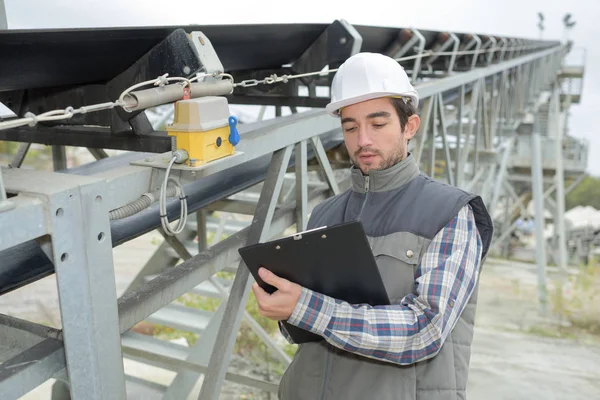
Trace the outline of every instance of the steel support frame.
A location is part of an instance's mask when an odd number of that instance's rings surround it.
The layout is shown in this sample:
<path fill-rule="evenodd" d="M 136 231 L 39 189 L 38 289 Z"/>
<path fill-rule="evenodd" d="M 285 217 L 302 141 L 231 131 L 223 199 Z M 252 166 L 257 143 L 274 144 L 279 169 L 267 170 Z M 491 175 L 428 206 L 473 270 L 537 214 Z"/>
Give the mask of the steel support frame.
<path fill-rule="evenodd" d="M 249 272 L 242 260 L 236 274 L 216 341 L 210 359 L 209 368 L 204 380 L 200 394 L 198 399 L 218 399 L 236 337 L 249 291 L 252 282 L 249 278 Z M 273 156 L 273 160 L 269 169 L 257 207 L 256 213 L 248 235 L 247 244 L 265 242 L 269 237 L 269 230 L 287 167 L 289 163 L 293 147 L 289 146 L 276 152 Z"/>
<path fill-rule="evenodd" d="M 268 239 L 270 221 L 276 213 L 274 202 L 280 189 L 286 166 L 294 147 L 299 148 L 300 160 L 302 160 L 305 145 L 310 140 L 325 171 L 332 193 L 340 192 L 318 135 L 338 128 L 339 122 L 334 119 L 326 121 L 322 111 L 304 113 L 294 119 L 288 117 L 278 118 L 276 121 L 248 127 L 248 140 L 243 157 L 236 160 L 235 163 L 258 157 L 266 152 L 276 153 L 264 187 L 252 227 L 222 243 L 217 243 L 210 253 L 204 252 L 162 274 L 152 282 L 144 283 L 119 299 L 119 326 L 122 333 L 203 280 L 210 278 L 218 269 L 239 259 L 234 250 L 244 243 L 254 243 Z M 524 86 L 517 84 L 524 81 L 528 75 L 522 72 L 525 64 L 528 69 L 531 62 L 546 55 L 561 51 L 560 48 L 549 49 L 480 69 L 454 75 L 436 82 L 428 82 L 416 87 L 425 101 L 425 114 L 422 133 L 427 134 L 427 122 L 432 109 L 440 113 L 440 130 L 446 147 L 448 143 L 445 137 L 452 124 L 446 124 L 442 93 L 453 89 L 459 89 L 461 99 L 458 118 L 459 137 L 462 135 L 463 100 L 466 92 L 465 87 L 476 82 L 471 97 L 471 114 L 470 134 L 465 142 L 467 147 L 457 151 L 456 174 L 448 170 L 447 179 L 450 181 L 456 176 L 456 185 L 461 182 L 458 178 L 463 173 L 458 169 L 468 161 L 468 144 L 474 128 L 475 114 L 483 105 L 483 92 L 486 90 L 485 77 L 511 70 L 516 71 L 518 79 L 506 90 L 516 92 Z M 81 236 L 79 241 L 75 240 L 69 245 L 84 248 L 80 253 L 93 252 L 81 243 L 91 232 L 84 230 L 81 217 L 96 205 L 88 204 L 94 193 L 110 193 L 108 199 L 99 203 L 105 205 L 102 212 L 96 212 L 96 216 L 90 220 L 99 219 L 98 214 L 105 217 L 109 209 L 134 199 L 152 186 L 151 170 L 145 167 L 128 167 L 115 174 L 114 170 L 95 175 L 101 178 L 86 186 L 84 191 L 79 185 L 77 190 L 72 190 L 75 200 L 73 219 L 77 214 L 80 218 L 79 229 L 74 232 L 66 232 L 57 215 L 49 215 L 53 223 L 56 221 L 57 230 L 53 230 L 53 235 L 61 235 L 61 243 L 53 243 L 53 253 L 59 262 L 64 252 L 70 255 L 64 262 L 72 261 L 71 254 L 77 254 L 77 250 L 66 252 L 62 238 L 70 238 L 76 232 Z M 239 268 L 208 367 L 200 398 L 216 398 L 225 375 L 236 331 L 242 316 L 246 296 L 248 294 L 249 280 L 246 268 Z M 90 282 L 89 268 L 81 268 L 87 271 L 75 273 L 60 265 L 57 269 L 59 276 L 59 290 L 61 290 L 61 282 L 69 283 L 74 276 L 81 278 L 81 282 Z M 300 200 L 292 210 L 279 210 L 288 216 L 290 225 L 297 220 L 296 207 L 300 206 L 300 210 L 309 208 L 310 195 L 301 191 L 297 198 Z M 78 356 L 71 350 L 69 335 L 77 337 L 77 327 L 69 329 L 65 326 L 67 365 L 74 363 L 73 357 Z M 68 314 L 75 312 L 69 307 L 69 299 L 76 297 L 62 284 L 64 296 L 61 298 L 61 309 Z M 38 218 L 43 209 L 44 199 L 29 199 L 23 203 L 37 211 L 30 218 Z M 107 265 L 112 268 L 112 259 L 109 261 L 104 248 L 103 256 L 97 258 L 104 261 L 98 270 L 112 278 L 112 270 L 107 274 Z M 126 185 L 126 182 L 141 182 L 132 190 L 128 190 L 126 194 L 119 193 L 118 188 Z M 97 342 L 82 351 L 99 353 L 101 337 L 92 337 Z M 101 374 L 88 379 L 87 384 L 92 385 L 106 378 Z M 209 168 L 203 173 L 204 176 L 231 166 Z M 87 298 L 96 301 L 101 297 L 95 289 L 93 293 L 88 293 Z M 425 137 L 418 141 L 419 159 L 424 145 Z M 452 164 L 447 148 L 443 151 L 449 168 Z M 111 307 L 102 307 L 106 318 L 112 314 Z M 98 226 L 104 226 L 106 236 L 111 230 L 106 229 L 107 221 L 98 221 Z M 113 364 L 110 368 L 104 368 L 103 374 L 116 371 Z M 92 292 L 92 287 L 74 291 L 79 295 L 87 290 Z M 98 263 L 88 257 L 86 267 Z M 77 373 L 71 376 L 71 384 L 79 380 Z M 101 317 L 97 314 L 87 317 L 96 321 Z M 435 117 L 430 129 L 438 129 Z M 35 232 L 36 238 L 47 233 L 46 231 Z M 526 105 L 527 97 L 523 92 L 521 102 Z M 276 140 L 270 141 L 262 134 L 266 133 Z M 0 243 L 10 247 L 10 240 Z M 17 209 L 22 213 L 25 208 L 18 206 Z M 116 379 L 120 388 L 122 378 Z M 104 190 L 94 191 L 93 188 L 100 187 Z M 63 215 L 72 218 L 72 215 L 65 212 Z M 302 180 L 302 167 L 298 168 Z M 153 173 L 160 179 L 160 172 Z M 111 239 L 105 236 L 105 244 Z M 69 362 L 69 354 L 75 354 Z M 307 205 L 304 205 L 304 198 L 307 197 Z M 120 393 L 111 398 L 120 398 Z M 110 337 L 102 330 L 103 336 Z M 4 215 L 0 213 L 0 223 Z M 76 397 L 80 392 L 73 392 Z"/>
<path fill-rule="evenodd" d="M 55 265 L 67 366 L 71 391 L 73 399 L 125 399 L 125 384 L 120 343 L 111 238 L 107 205 L 104 199 L 107 195 L 105 181 L 101 179 L 39 171 L 27 171 L 19 169 L 5 170 L 7 190 L 20 194 L 17 206 L 14 210 L 0 214 L 0 219 L 24 218 L 4 226 L 26 226 L 25 232 L 37 226 L 25 235 L 15 238 L 19 240 L 37 237 L 50 244 L 47 248 Z M 1 243 L 15 245 L 15 240 L 7 241 L 5 236 L 13 236 L 13 232 L 5 231 Z M 28 207 L 33 207 L 31 216 L 24 216 L 22 212 Z M 43 349 L 55 349 L 54 344 Z M 40 220 L 37 224 L 32 222 L 32 218 Z"/>

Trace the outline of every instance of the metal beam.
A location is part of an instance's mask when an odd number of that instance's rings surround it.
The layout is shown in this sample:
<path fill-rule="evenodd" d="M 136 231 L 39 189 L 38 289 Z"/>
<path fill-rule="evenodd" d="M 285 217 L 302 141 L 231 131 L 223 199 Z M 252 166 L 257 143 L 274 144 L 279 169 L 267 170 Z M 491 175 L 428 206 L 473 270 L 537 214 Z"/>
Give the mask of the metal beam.
<path fill-rule="evenodd" d="M 5 130 L 0 130 L 0 140 L 31 143 L 36 143 L 48 145 L 86 147 L 90 148 L 111 149 L 157 153 L 163 153 L 171 150 L 171 137 L 167 136 L 166 132 L 159 131 L 146 135 L 135 135 L 130 131 L 114 134 L 110 133 L 110 128 L 98 127 L 72 127 L 68 126 L 56 127 L 43 127 L 39 126 L 35 128 L 22 127 Z"/>
<path fill-rule="evenodd" d="M 440 92 L 445 92 L 453 89 L 458 88 L 462 85 L 468 84 L 493 75 L 508 69 L 524 65 L 541 58 L 549 54 L 553 54 L 564 50 L 564 45 L 558 45 L 555 47 L 541 51 L 500 63 L 491 65 L 485 68 L 480 68 L 446 77 L 438 80 L 434 80 L 420 84 L 415 87 L 421 98 L 426 98 Z"/>
<path fill-rule="evenodd" d="M 53 161 L 54 171 L 59 171 L 66 170 L 67 168 L 66 150 L 64 146 L 52 146 L 52 155 Z"/>
<path fill-rule="evenodd" d="M 543 177 L 542 163 L 541 159 L 542 155 L 540 134 L 534 126 L 531 136 L 532 165 L 531 169 L 532 173 L 532 186 L 535 214 L 536 261 L 537 263 L 538 291 L 541 315 L 547 316 L 548 307 L 546 278 L 546 268 L 547 264 L 546 255 L 546 242 L 544 236 L 544 220 Z"/>
<path fill-rule="evenodd" d="M 8 29 L 7 15 L 5 6 L 4 1 L 5 0 L 0 0 L 0 30 L 4 30 Z"/>
<path fill-rule="evenodd" d="M 296 181 L 295 185 L 296 189 L 296 207 L 297 231 L 300 232 L 306 230 L 308 214 L 307 207 L 308 178 L 307 165 L 307 141 L 303 140 L 295 145 L 295 163 Z"/>
<path fill-rule="evenodd" d="M 334 195 L 340 194 L 340 190 L 338 184 L 327 156 L 323 145 L 319 137 L 312 137 L 311 142 L 317 157 L 317 159 L 325 175 L 326 180 L 328 184 Z"/>
<path fill-rule="evenodd" d="M 563 160 L 564 155 L 563 146 L 564 133 L 566 126 L 566 114 L 569 107 L 568 103 L 564 111 L 561 112 L 559 86 L 557 81 L 553 86 L 549 117 L 549 126 L 555 133 L 555 173 L 556 197 L 555 230 L 557 234 L 558 258 L 557 264 L 561 270 L 566 271 L 568 262 L 566 233 L 564 213 L 565 209 L 564 167 Z"/>
<path fill-rule="evenodd" d="M 419 166 L 424 148 L 427 141 L 432 110 L 435 105 L 433 97 L 425 99 L 421 114 L 421 123 L 418 130 L 416 140 L 417 138 L 417 146 L 415 150 L 416 154 L 416 161 Z"/>
<path fill-rule="evenodd" d="M 505 147 L 503 156 L 498 171 L 498 175 L 496 178 L 491 201 L 490 202 L 489 209 L 493 211 L 497 205 L 501 190 L 502 183 L 505 182 L 506 171 L 509 159 L 514 142 L 515 139 L 513 135 L 504 143 Z"/>
<path fill-rule="evenodd" d="M 205 377 L 198 400 L 217 400 L 229 362 L 239 326 L 249 291 L 251 282 L 249 271 L 245 264 L 241 261 L 232 286 L 221 326 L 209 363 L 209 369 Z M 292 152 L 292 145 L 275 153 L 265 181 L 257 207 L 257 211 L 252 224 L 248 233 L 247 244 L 261 243 L 266 241 L 269 237 L 270 227 L 277 201 Z"/>
<path fill-rule="evenodd" d="M 9 165 L 11 167 L 16 168 L 20 168 L 30 148 L 31 144 L 32 143 L 21 143 L 16 153 L 15 154 L 13 159 Z"/>
<path fill-rule="evenodd" d="M 440 117 L 439 115 L 440 120 L 442 140 L 445 153 L 446 169 L 447 179 L 449 184 L 453 186 L 455 185 L 453 169 L 448 140 L 447 139 L 447 126 L 445 118 L 445 111 L 443 105 L 443 100 L 441 92 L 438 98 L 438 102 Z"/>
<path fill-rule="evenodd" d="M 62 341 L 56 339 L 48 338 L 1 364 L 0 365 L 0 391 L 3 399 L 18 399 L 51 378 L 65 368 L 65 353 Z M 78 398 L 91 398 L 84 395 Z"/>
<path fill-rule="evenodd" d="M 102 149 L 88 148 L 88 149 L 90 152 L 96 159 L 97 160 L 103 159 L 108 157 L 108 154 L 104 151 L 106 150 Z"/>

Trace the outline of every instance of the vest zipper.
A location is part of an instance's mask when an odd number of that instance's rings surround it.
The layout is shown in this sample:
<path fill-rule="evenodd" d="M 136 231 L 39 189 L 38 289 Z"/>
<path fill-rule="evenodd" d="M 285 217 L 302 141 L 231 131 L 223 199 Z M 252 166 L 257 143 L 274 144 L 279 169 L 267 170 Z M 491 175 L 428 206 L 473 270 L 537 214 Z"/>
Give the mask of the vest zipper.
<path fill-rule="evenodd" d="M 364 185 L 364 189 L 365 197 L 362 204 L 360 211 L 358 215 L 357 220 L 360 220 L 361 217 L 366 204 L 367 200 L 369 196 L 369 189 L 370 180 L 369 182 L 370 177 L 369 176 L 365 176 L 364 178 L 365 180 Z"/>
<path fill-rule="evenodd" d="M 325 363 L 325 371 L 322 384 L 321 395 L 319 399 L 324 400 L 325 396 L 325 390 L 329 372 L 329 360 L 331 355 L 331 351 L 326 349 L 327 355 Z"/>

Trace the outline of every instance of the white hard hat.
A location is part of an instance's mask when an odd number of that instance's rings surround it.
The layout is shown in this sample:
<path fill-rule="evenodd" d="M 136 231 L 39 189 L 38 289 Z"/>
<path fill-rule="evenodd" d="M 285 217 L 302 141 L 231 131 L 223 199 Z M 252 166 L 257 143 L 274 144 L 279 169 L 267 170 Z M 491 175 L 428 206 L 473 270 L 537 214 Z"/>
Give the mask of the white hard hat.
<path fill-rule="evenodd" d="M 378 53 L 359 53 L 347 59 L 340 67 L 333 79 L 331 91 L 331 101 L 326 107 L 326 111 L 336 117 L 340 109 L 349 105 L 372 99 L 383 97 L 396 97 L 409 98 L 416 109 L 419 101 L 418 93 L 412 85 L 403 67 L 392 58 Z"/>

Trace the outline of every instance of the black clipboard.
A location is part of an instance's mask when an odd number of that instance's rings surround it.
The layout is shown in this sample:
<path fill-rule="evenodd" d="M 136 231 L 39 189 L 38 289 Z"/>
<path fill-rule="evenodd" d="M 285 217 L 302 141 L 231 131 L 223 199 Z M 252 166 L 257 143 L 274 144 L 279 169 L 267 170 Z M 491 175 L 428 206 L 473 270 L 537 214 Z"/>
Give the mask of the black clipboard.
<path fill-rule="evenodd" d="M 261 280 L 258 274 L 259 267 L 264 267 L 279 276 L 312 290 L 352 304 L 390 305 L 389 299 L 373 254 L 362 225 L 358 220 L 329 227 L 317 228 L 268 242 L 251 245 L 239 249 L 238 251 L 257 283 L 268 293 L 272 293 L 277 289 Z M 285 321 L 281 321 L 285 328 L 296 343 L 324 340 L 320 336 L 290 324 Z"/>

